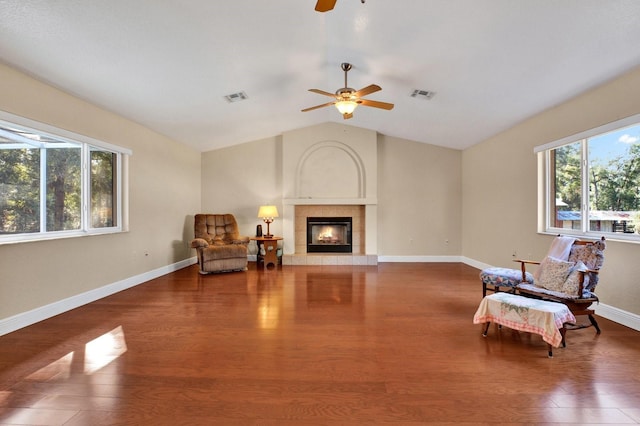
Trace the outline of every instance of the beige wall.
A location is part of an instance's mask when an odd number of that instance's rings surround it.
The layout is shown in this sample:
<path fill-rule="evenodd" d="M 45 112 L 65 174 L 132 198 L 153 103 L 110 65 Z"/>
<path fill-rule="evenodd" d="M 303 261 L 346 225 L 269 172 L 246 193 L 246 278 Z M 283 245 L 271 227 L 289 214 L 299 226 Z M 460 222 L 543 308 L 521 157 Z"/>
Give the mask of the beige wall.
<path fill-rule="evenodd" d="M 459 256 L 461 252 L 461 159 L 462 155 L 461 151 L 434 146 L 387 136 L 378 136 L 378 254 L 385 256 Z"/>
<path fill-rule="evenodd" d="M 496 266 L 512 266 L 512 255 L 514 251 L 522 258 L 542 259 L 548 249 L 552 236 L 537 234 L 537 161 L 533 151 L 534 147 L 629 116 L 640 113 L 640 67 L 620 78 L 527 120 L 519 125 L 463 152 L 462 161 L 463 179 L 462 254 L 468 258 Z M 606 258 L 597 293 L 603 303 L 636 314 L 640 314 L 640 287 L 636 281 L 640 273 L 640 244 L 625 243 L 610 241 L 605 252 Z"/>
<path fill-rule="evenodd" d="M 266 225 L 257 216 L 260 205 L 276 205 L 282 216 L 282 182 L 281 175 L 282 141 L 280 136 L 264 139 L 226 148 L 202 153 L 201 159 L 202 177 L 202 213 L 229 213 L 234 214 L 242 234 L 248 236 L 255 235 L 256 226 L 261 223 L 266 234 Z M 271 234 L 282 235 L 282 221 L 277 219 L 270 226 Z M 255 254 L 255 244 L 251 243 L 249 250 L 251 254 Z"/>
<path fill-rule="evenodd" d="M 193 233 L 193 214 L 200 209 L 200 152 L 174 142 L 139 125 L 34 80 L 8 67 L 0 65 L 0 110 L 130 149 L 134 152 L 129 161 L 129 232 L 124 233 L 4 245 L 0 245 L 0 319 L 6 318 L 190 258 L 193 254 L 187 244 Z"/>

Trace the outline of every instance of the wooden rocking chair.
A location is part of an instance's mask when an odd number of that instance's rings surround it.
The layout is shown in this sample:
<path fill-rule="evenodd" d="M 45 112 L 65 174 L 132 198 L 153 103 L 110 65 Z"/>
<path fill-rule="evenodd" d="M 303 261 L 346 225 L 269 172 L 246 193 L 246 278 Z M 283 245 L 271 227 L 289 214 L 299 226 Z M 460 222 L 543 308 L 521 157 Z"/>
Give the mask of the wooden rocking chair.
<path fill-rule="evenodd" d="M 526 260 L 514 260 L 520 263 L 523 280 L 516 288 L 516 292 L 521 295 L 565 304 L 575 317 L 587 315 L 591 324 L 567 324 L 567 329 L 578 329 L 593 326 L 598 334 L 602 333 L 594 316 L 595 311 L 590 306 L 600 300 L 594 292 L 598 282 L 599 272 L 604 262 L 605 239 L 603 236 L 600 240 L 592 241 L 575 240 L 571 245 L 568 259 L 558 259 L 548 256 L 541 262 Z M 532 284 L 525 281 L 526 264 L 540 265 Z"/>

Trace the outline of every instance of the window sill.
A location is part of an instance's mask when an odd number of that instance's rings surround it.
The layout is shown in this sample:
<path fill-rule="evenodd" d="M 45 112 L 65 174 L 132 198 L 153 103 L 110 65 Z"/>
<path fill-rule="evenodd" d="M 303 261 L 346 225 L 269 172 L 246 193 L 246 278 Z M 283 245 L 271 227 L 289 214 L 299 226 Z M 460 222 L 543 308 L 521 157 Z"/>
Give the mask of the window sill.
<path fill-rule="evenodd" d="M 622 234 L 618 233 L 614 234 L 604 232 L 599 234 L 594 232 L 587 234 L 583 232 L 557 228 L 559 229 L 552 229 L 538 232 L 538 234 L 543 235 L 556 236 L 561 234 L 562 235 L 570 236 L 581 239 L 596 240 L 604 237 L 607 242 L 616 242 L 636 244 L 640 244 L 640 235 L 636 234 Z"/>
<path fill-rule="evenodd" d="M 0 245 L 8 245 L 24 243 L 38 242 L 74 238 L 101 235 L 122 233 L 127 231 L 118 228 L 116 229 L 103 230 L 97 231 L 83 232 L 79 231 L 43 234 L 38 233 L 36 234 L 22 234 L 19 236 L 8 236 L 0 237 Z"/>

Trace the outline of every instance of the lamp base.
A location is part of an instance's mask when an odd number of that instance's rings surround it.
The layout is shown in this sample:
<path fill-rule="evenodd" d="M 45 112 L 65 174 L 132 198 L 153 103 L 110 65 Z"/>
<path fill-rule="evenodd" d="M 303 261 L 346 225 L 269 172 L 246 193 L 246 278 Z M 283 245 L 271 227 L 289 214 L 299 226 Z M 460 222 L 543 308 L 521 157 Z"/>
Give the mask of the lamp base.
<path fill-rule="evenodd" d="M 268 238 L 269 239 L 273 238 L 273 234 L 270 234 L 270 228 L 269 230 L 270 224 L 273 220 L 274 219 L 264 219 L 264 220 L 267 225 L 267 232 L 264 236 L 264 238 Z"/>

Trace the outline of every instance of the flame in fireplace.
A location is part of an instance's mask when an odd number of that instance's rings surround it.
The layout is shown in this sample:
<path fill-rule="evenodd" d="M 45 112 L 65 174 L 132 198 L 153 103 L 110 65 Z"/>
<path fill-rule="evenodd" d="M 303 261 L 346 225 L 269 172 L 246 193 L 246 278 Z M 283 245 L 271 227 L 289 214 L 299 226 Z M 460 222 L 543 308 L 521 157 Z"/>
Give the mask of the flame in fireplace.
<path fill-rule="evenodd" d="M 334 237 L 333 233 L 334 231 L 333 226 L 324 226 L 318 236 L 318 240 L 322 242 L 334 242 L 338 241 L 339 237 L 337 236 Z"/>

